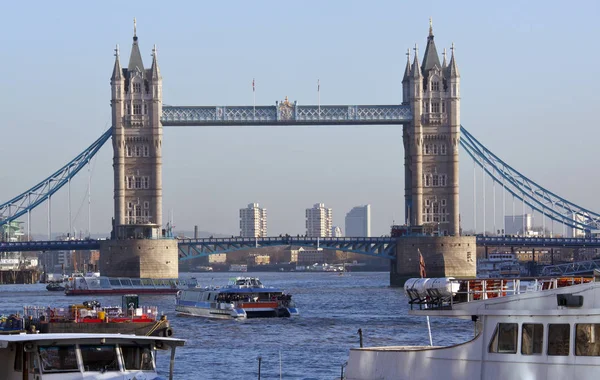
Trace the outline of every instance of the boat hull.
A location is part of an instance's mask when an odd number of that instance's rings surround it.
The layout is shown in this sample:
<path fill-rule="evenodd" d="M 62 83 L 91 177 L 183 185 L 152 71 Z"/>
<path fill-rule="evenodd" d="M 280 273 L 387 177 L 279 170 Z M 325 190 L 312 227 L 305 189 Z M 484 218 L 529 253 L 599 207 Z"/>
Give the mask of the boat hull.
<path fill-rule="evenodd" d="M 298 316 L 300 312 L 295 308 L 287 308 L 257 307 L 245 307 L 229 309 L 221 309 L 209 307 L 200 307 L 178 304 L 176 308 L 177 313 L 184 315 L 216 319 L 238 319 L 261 318 L 277 318 Z"/>

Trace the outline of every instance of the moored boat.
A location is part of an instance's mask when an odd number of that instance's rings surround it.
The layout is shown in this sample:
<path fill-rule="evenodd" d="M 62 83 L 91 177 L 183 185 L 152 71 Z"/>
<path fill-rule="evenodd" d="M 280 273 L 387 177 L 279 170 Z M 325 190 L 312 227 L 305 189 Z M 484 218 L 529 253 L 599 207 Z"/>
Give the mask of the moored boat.
<path fill-rule="evenodd" d="M 564 277 L 537 279 L 484 279 L 456 280 L 451 278 L 433 279 L 411 279 L 406 282 L 405 289 L 411 308 L 408 315 L 459 318 L 473 321 L 475 330 L 474 338 L 466 342 L 450 346 L 406 346 L 351 348 L 344 379 L 351 380 L 382 379 L 429 379 L 442 377 L 446 379 L 536 379 L 595 378 L 600 368 L 600 308 L 600 283 L 598 278 Z"/>
<path fill-rule="evenodd" d="M 149 306 L 139 305 L 139 299 L 137 295 L 123 295 L 121 306 L 102 306 L 96 301 L 86 301 L 81 304 L 70 305 L 66 307 L 23 306 L 22 329 L 29 332 L 33 331 L 41 333 L 119 333 L 141 335 L 164 336 L 169 337 L 173 335 L 173 330 L 165 315 L 160 315 L 157 306 Z M 6 325 L 18 326 L 15 322 Z"/>
<path fill-rule="evenodd" d="M 156 361 L 157 350 L 171 350 L 171 362 L 169 370 L 169 379 L 173 379 L 173 375 L 176 347 L 183 346 L 186 342 L 180 339 L 116 334 L 19 334 L 0 336 L 0 378 L 9 380 L 13 379 L 58 380 L 89 379 L 159 379 Z"/>
<path fill-rule="evenodd" d="M 300 315 L 291 296 L 279 289 L 271 287 L 265 287 L 259 279 L 254 277 L 236 277 L 231 279 L 225 287 L 199 287 L 183 290 L 177 295 L 176 310 L 180 314 L 219 319 L 239 319 L 263 317 L 290 317 Z"/>
<path fill-rule="evenodd" d="M 191 286 L 195 286 L 197 283 L 195 279 L 190 280 L 166 279 L 132 278 L 116 278 L 101 276 L 75 276 L 68 279 L 65 286 L 65 294 L 69 296 L 74 295 L 99 295 L 122 294 L 136 293 L 137 294 L 175 294 L 181 289 Z"/>

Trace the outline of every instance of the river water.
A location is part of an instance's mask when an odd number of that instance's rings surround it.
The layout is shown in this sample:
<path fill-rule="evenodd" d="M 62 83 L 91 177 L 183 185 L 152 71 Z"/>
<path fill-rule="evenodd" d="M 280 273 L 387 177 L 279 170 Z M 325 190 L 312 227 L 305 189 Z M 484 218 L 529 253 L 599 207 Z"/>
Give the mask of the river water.
<path fill-rule="evenodd" d="M 389 287 L 389 272 L 353 272 L 340 276 L 336 273 L 276 272 L 247 273 L 259 277 L 266 286 L 278 287 L 292 294 L 301 316 L 291 319 L 286 318 L 252 319 L 244 321 L 226 320 L 210 320 L 194 317 L 177 316 L 175 312 L 175 296 L 140 296 L 140 305 L 156 305 L 166 314 L 174 330 L 174 337 L 186 339 L 186 345 L 177 349 L 175 368 L 175 379 L 235 379 L 250 380 L 258 378 L 258 357 L 261 356 L 261 379 L 339 379 L 342 364 L 347 361 L 350 348 L 359 346 L 358 328 L 362 329 L 364 346 L 425 345 L 429 343 L 425 318 L 406 315 L 409 308 L 402 289 Z M 22 310 L 23 305 L 62 307 L 96 298 L 104 306 L 121 304 L 121 296 L 87 297 L 68 297 L 59 292 L 47 292 L 44 284 L 28 285 L 0 285 L 0 313 L 5 314 Z M 472 322 L 432 317 L 431 324 L 434 345 L 455 344 L 469 339 L 473 334 Z M 182 273 L 181 278 L 196 277 L 201 285 L 225 285 L 230 278 L 240 273 Z M 169 355 L 160 350 L 157 364 L 162 374 L 168 374 Z"/>

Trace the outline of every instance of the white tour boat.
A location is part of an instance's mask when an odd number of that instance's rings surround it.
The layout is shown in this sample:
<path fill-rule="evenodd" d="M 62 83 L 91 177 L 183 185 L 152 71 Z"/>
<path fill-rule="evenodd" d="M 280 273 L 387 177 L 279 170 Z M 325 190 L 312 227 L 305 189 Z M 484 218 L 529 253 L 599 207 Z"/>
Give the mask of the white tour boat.
<path fill-rule="evenodd" d="M 174 360 L 176 347 L 184 345 L 185 341 L 180 339 L 118 334 L 18 334 L 0 336 L 0 378 L 7 380 L 67 380 L 82 379 L 141 380 L 160 379 L 156 366 L 156 350 L 171 350 L 171 359 L 168 379 L 173 379 Z"/>
<path fill-rule="evenodd" d="M 475 326 L 475 337 L 471 340 L 454 346 L 406 346 L 361 348 L 351 349 L 344 379 L 357 380 L 480 379 L 492 380 L 543 379 L 587 379 L 596 378 L 600 370 L 600 285 L 599 278 L 562 278 L 530 280 L 518 279 L 480 279 L 466 280 L 417 278 L 406 281 L 405 290 L 411 305 L 410 316 L 450 317 L 472 320 Z"/>
<path fill-rule="evenodd" d="M 178 294 L 176 302 L 176 311 L 181 314 L 218 319 L 240 319 L 262 317 L 290 317 L 300 315 L 290 295 L 276 288 L 264 286 L 258 278 L 250 277 L 236 277 L 231 279 L 225 287 L 199 287 L 183 290 Z"/>

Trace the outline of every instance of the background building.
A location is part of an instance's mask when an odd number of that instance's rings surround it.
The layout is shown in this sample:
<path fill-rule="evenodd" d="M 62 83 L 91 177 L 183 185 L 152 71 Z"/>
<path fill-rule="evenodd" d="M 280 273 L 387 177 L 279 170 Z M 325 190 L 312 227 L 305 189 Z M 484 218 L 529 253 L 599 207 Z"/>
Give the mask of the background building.
<path fill-rule="evenodd" d="M 338 226 L 333 226 L 332 229 L 332 237 L 343 237 L 343 234 L 341 228 Z"/>
<path fill-rule="evenodd" d="M 532 214 L 525 214 L 523 215 L 517 215 L 505 216 L 505 235 L 530 236 L 534 234 L 532 227 Z"/>
<path fill-rule="evenodd" d="M 311 208 L 306 210 L 306 233 L 308 237 L 332 237 L 332 208 L 326 208 L 323 203 L 317 203 Z"/>
<path fill-rule="evenodd" d="M 353 208 L 346 214 L 345 221 L 345 236 L 350 237 L 371 237 L 371 218 L 370 205 L 368 204 L 363 206 L 357 206 Z"/>
<path fill-rule="evenodd" d="M 248 207 L 240 210 L 240 237 L 267 237 L 267 210 L 264 208 L 260 208 L 258 203 L 250 203 Z"/>

